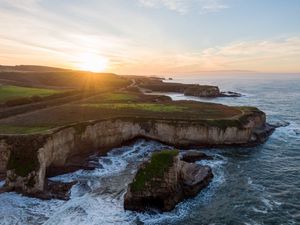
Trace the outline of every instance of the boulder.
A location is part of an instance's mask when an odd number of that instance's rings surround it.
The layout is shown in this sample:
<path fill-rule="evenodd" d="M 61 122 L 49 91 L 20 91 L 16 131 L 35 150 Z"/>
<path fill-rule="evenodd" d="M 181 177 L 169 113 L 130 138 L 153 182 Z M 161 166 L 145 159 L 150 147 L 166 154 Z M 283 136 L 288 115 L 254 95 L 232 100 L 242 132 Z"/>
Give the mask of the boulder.
<path fill-rule="evenodd" d="M 129 186 L 124 198 L 124 207 L 126 210 L 143 211 L 154 208 L 164 211 L 170 211 L 180 202 L 186 198 L 193 197 L 198 194 L 201 190 L 209 184 L 213 177 L 213 175 L 210 167 L 197 165 L 198 164 L 184 162 L 179 159 L 178 151 L 172 150 L 166 150 L 156 153 L 154 153 L 149 161 L 143 164 L 138 171 L 134 180 Z"/>
<path fill-rule="evenodd" d="M 190 150 L 185 152 L 182 154 L 182 156 L 181 160 L 187 162 L 191 162 L 191 163 L 201 160 L 211 160 L 214 158 L 210 156 L 209 156 L 202 152 L 194 150 Z"/>
<path fill-rule="evenodd" d="M 276 128 L 282 127 L 286 127 L 290 125 L 290 123 L 286 121 L 277 121 L 273 123 L 271 123 L 271 126 L 274 126 Z"/>
<path fill-rule="evenodd" d="M 58 181 L 53 181 L 47 180 L 46 184 L 45 185 L 45 190 L 43 191 L 38 192 L 29 194 L 27 194 L 27 196 L 35 198 L 37 198 L 45 200 L 57 199 L 62 200 L 69 200 L 70 198 L 70 191 L 73 186 L 74 185 L 78 182 L 75 181 L 69 182 L 66 183 Z"/>

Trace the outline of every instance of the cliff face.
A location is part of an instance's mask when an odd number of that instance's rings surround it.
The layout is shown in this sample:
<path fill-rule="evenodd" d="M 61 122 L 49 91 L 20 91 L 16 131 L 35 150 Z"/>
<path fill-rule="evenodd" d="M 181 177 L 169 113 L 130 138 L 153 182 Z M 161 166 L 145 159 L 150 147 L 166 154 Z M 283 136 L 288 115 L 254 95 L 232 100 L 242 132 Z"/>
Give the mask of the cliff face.
<path fill-rule="evenodd" d="M 137 173 L 133 182 L 129 185 L 124 198 L 124 208 L 128 210 L 140 211 L 144 211 L 150 208 L 157 208 L 163 211 L 170 211 L 181 201 L 186 198 L 196 196 L 203 188 L 207 186 L 213 177 L 213 175 L 210 167 L 206 166 L 201 166 L 193 163 L 189 163 L 179 160 L 178 151 L 176 156 L 172 156 L 175 151 L 163 151 L 158 153 L 154 153 L 149 161 L 142 165 Z"/>
<path fill-rule="evenodd" d="M 153 91 L 164 92 L 175 92 L 182 93 L 187 96 L 206 97 L 216 97 L 221 96 L 221 92 L 217 86 L 202 85 L 194 84 L 190 84 L 170 83 L 165 83 L 157 81 L 154 82 L 154 83 L 139 85 L 139 87 Z"/>
<path fill-rule="evenodd" d="M 9 145 L 4 141 L 6 140 L 1 140 L 0 143 L 0 174 L 2 174 L 6 172 L 6 168 L 8 159 L 9 159 L 10 151 Z"/>
<path fill-rule="evenodd" d="M 1 169 L 4 173 L 7 164 L 7 169 L 6 186 L 11 189 L 19 190 L 20 192 L 33 193 L 44 190 L 45 173 L 49 166 L 64 166 L 67 160 L 71 157 L 75 155 L 118 146 L 124 142 L 137 137 L 143 137 L 163 142 L 171 145 L 180 146 L 203 145 L 228 145 L 245 144 L 257 141 L 256 129 L 265 127 L 265 115 L 261 112 L 260 114 L 249 116 L 245 124 L 240 126 L 221 125 L 210 125 L 197 121 L 150 120 L 142 119 L 127 119 L 125 118 L 106 120 L 90 123 L 82 124 L 61 128 L 52 134 L 42 135 L 38 137 L 35 135 L 24 135 L 19 141 L 17 145 L 14 141 L 18 136 L 2 136 L 0 139 L 0 155 Z"/>
<path fill-rule="evenodd" d="M 191 85 L 191 86 L 185 89 L 184 91 L 184 95 L 188 96 L 203 97 L 216 97 L 220 96 L 220 91 L 218 87 L 214 86 L 205 86 L 205 88 L 199 85 Z"/>

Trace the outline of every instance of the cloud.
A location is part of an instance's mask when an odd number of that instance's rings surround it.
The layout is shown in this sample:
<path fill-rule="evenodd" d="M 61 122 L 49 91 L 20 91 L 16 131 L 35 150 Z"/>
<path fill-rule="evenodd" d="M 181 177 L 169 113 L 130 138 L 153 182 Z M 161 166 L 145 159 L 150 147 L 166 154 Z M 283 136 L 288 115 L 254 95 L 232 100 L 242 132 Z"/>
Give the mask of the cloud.
<path fill-rule="evenodd" d="M 211 43 L 210 47 L 204 49 L 195 44 L 193 48 L 185 47 L 186 41 L 182 41 L 163 27 L 158 26 L 150 17 L 144 16 L 140 9 L 135 11 L 123 1 L 100 1 L 94 0 L 94 4 L 87 4 L 83 1 L 79 4 L 71 4 L 67 1 L 61 3 L 58 9 L 56 4 L 48 6 L 41 0 L 0 0 L 1 11 L 0 16 L 0 60 L 2 64 L 40 64 L 76 68 L 77 56 L 85 53 L 108 57 L 110 64 L 109 71 L 124 74 L 157 74 L 173 73 L 182 74 L 200 71 L 217 70 L 242 70 L 271 71 L 300 72 L 300 36 L 272 39 L 244 41 L 238 41 L 219 46 L 215 43 Z M 221 1 L 205 0 L 136 0 L 148 7 L 164 7 L 170 10 L 183 14 L 193 10 L 204 12 L 214 12 L 227 7 Z M 121 8 L 115 6 L 121 3 L 125 4 Z M 200 42 L 202 37 L 198 37 Z"/>
<path fill-rule="evenodd" d="M 228 6 L 221 2 L 224 0 L 138 0 L 140 3 L 146 7 L 157 8 L 163 7 L 173 11 L 175 11 L 181 14 L 185 14 L 192 10 L 197 10 L 201 14 L 203 14 L 213 12 L 217 12 L 222 10 L 228 8 Z"/>
<path fill-rule="evenodd" d="M 266 72 L 300 72 L 300 66 L 298 62 L 300 61 L 300 37 L 288 37 L 290 38 L 264 40 L 246 41 L 235 42 L 227 45 L 214 47 L 215 48 L 208 48 L 198 52 L 192 53 L 187 53 L 180 56 L 181 60 L 181 64 L 178 64 L 180 69 L 186 72 L 191 71 L 222 70 L 252 70 Z"/>
<path fill-rule="evenodd" d="M 273 73 L 300 72 L 300 67 L 299 63 L 300 59 L 300 37 L 288 37 L 290 38 L 262 40 L 243 41 L 226 44 L 227 45 L 204 49 L 200 51 L 190 52 L 160 52 L 156 50 L 144 49 L 135 55 L 133 63 L 129 63 L 121 68 L 120 73 L 124 72 L 131 73 L 152 74 L 156 73 L 160 74 L 164 74 L 168 73 L 173 74 L 198 74 L 203 72 L 214 71 L 253 71 Z"/>

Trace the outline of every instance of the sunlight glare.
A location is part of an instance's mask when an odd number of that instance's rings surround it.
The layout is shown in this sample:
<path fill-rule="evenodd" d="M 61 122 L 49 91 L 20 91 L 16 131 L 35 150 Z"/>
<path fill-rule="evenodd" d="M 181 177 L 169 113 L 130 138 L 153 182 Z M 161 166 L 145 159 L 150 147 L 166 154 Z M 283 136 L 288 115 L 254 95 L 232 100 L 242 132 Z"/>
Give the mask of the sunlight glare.
<path fill-rule="evenodd" d="M 108 63 L 108 59 L 103 56 L 95 54 L 86 53 L 81 55 L 80 56 L 78 60 L 78 68 L 82 70 L 94 72 L 103 72 L 106 68 L 107 70 Z"/>

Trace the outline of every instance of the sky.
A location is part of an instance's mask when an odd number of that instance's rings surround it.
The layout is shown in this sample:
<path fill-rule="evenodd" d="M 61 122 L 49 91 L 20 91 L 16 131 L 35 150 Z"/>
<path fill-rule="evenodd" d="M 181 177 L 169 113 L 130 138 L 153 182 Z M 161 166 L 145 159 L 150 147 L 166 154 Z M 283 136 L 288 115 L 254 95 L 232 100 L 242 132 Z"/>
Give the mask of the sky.
<path fill-rule="evenodd" d="M 252 72 L 271 73 L 300 73 L 300 0 L 294 0 L 88 0 L 0 0 L 0 64 L 7 65 L 33 64 L 96 71 L 114 72 L 120 74 L 197 74 L 210 71 L 214 71 L 218 73 L 237 72 L 242 73 Z"/>

